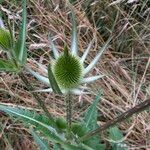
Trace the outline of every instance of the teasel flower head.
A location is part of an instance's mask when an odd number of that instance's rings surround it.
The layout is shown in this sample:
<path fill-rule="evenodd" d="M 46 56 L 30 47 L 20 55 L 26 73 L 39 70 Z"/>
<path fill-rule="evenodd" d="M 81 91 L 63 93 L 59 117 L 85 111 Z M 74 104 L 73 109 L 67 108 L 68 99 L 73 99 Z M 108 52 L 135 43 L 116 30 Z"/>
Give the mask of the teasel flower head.
<path fill-rule="evenodd" d="M 68 50 L 67 46 L 64 47 L 64 51 L 61 53 L 59 53 L 52 40 L 50 36 L 49 35 L 50 46 L 52 50 L 54 57 L 54 59 L 50 65 L 51 73 L 45 68 L 45 66 L 35 61 L 34 62 L 38 65 L 41 70 L 47 74 L 47 77 L 41 75 L 40 73 L 36 72 L 28 66 L 26 67 L 29 72 L 40 81 L 50 86 L 51 84 L 51 88 L 45 89 L 37 90 L 37 92 L 53 92 L 55 86 L 52 84 L 57 84 L 57 87 L 59 87 L 61 92 L 65 95 L 68 91 L 74 94 L 79 95 L 89 93 L 88 88 L 84 86 L 84 85 L 95 81 L 103 77 L 105 75 L 99 75 L 87 77 L 85 77 L 95 66 L 101 57 L 101 56 L 107 47 L 111 40 L 111 38 L 109 38 L 105 44 L 100 48 L 98 53 L 94 59 L 90 62 L 88 66 L 85 67 L 85 60 L 92 46 L 93 42 L 93 41 L 89 44 L 87 48 L 81 57 L 78 55 L 77 36 L 77 31 L 75 18 L 73 13 L 72 15 L 73 21 L 72 37 L 71 46 L 71 50 Z M 53 75 L 52 83 L 50 79 L 49 81 L 48 75 L 50 73 L 50 77 L 52 73 Z M 54 79 L 57 82 L 53 82 Z"/>

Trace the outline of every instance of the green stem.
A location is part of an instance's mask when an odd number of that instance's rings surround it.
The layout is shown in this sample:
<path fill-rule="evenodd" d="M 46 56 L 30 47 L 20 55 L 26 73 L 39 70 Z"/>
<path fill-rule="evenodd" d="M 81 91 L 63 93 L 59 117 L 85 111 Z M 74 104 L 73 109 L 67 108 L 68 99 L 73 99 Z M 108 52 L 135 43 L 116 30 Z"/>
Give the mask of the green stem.
<path fill-rule="evenodd" d="M 66 122 L 67 120 L 68 132 L 67 130 L 68 134 L 67 136 L 69 140 L 71 135 L 71 131 L 72 117 L 72 97 L 70 92 L 68 92 L 65 99 L 66 101 Z"/>
<path fill-rule="evenodd" d="M 40 107 L 42 108 L 46 115 L 50 120 L 53 120 L 53 118 L 50 114 L 44 103 L 38 95 L 37 93 L 33 92 L 34 90 L 33 86 L 32 86 L 28 80 L 23 73 L 24 72 L 21 72 L 18 74 L 21 80 L 23 81 L 27 88 L 31 93 L 37 102 Z"/>
<path fill-rule="evenodd" d="M 130 117 L 134 114 L 138 113 L 144 110 L 150 106 L 150 98 L 148 99 L 134 107 L 123 113 L 117 117 L 112 120 L 109 121 L 105 123 L 105 124 L 98 128 L 86 134 L 82 137 L 81 136 L 80 140 L 83 141 L 97 134 L 98 134 L 103 131 L 116 124 L 126 120 L 126 119 Z"/>

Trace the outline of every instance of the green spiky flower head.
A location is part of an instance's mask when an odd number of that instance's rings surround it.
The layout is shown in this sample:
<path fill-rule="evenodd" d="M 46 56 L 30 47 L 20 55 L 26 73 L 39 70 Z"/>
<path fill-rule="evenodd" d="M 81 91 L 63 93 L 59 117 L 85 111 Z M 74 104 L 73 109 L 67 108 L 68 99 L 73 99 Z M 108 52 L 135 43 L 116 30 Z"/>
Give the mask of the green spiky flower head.
<path fill-rule="evenodd" d="M 77 87 L 79 85 L 80 81 L 82 78 L 82 66 L 79 60 L 79 58 L 69 53 L 67 47 L 65 47 L 64 52 L 64 53 L 57 58 L 53 66 L 53 72 L 57 82 L 59 86 L 65 89 L 69 89 Z"/>

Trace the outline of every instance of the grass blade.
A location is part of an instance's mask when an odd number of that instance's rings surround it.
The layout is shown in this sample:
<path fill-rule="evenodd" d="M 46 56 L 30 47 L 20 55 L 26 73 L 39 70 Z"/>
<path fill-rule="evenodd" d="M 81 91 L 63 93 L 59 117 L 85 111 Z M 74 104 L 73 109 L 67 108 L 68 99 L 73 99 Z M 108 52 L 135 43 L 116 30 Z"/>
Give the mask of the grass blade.
<path fill-rule="evenodd" d="M 26 0 L 22 0 L 22 8 L 23 6 L 22 18 L 21 29 L 20 27 L 19 37 L 15 45 L 14 52 L 15 50 L 15 55 L 17 59 L 21 65 L 25 64 L 27 57 L 26 42 L 26 15 L 27 17 L 26 10 Z"/>
<path fill-rule="evenodd" d="M 50 48 L 52 49 L 54 56 L 55 60 L 56 59 L 60 56 L 59 55 L 57 48 L 56 49 L 55 45 L 52 40 L 49 34 L 48 38 L 50 43 Z"/>
<path fill-rule="evenodd" d="M 55 78 L 51 69 L 51 65 L 49 63 L 48 70 L 48 77 L 52 88 L 54 92 L 58 94 L 62 94 L 62 93 L 57 83 Z"/>
<path fill-rule="evenodd" d="M 73 55 L 77 55 L 78 48 L 77 43 L 78 43 L 77 38 L 77 27 L 74 13 L 73 11 L 71 12 L 72 16 L 72 20 L 73 26 L 72 31 L 72 35 L 71 48 L 71 52 Z"/>
<path fill-rule="evenodd" d="M 84 76 L 86 74 L 94 67 L 101 57 L 104 51 L 105 51 L 109 44 L 112 39 L 112 37 L 110 37 L 103 46 L 102 49 L 101 47 L 98 53 L 91 63 L 86 67 L 84 71 Z"/>

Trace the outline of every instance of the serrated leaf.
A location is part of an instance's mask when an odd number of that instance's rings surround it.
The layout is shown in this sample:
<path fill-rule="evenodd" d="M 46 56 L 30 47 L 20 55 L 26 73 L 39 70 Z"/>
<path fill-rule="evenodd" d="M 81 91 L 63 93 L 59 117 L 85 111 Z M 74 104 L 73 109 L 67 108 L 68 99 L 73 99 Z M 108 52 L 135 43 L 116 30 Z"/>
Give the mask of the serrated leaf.
<path fill-rule="evenodd" d="M 34 139 L 34 140 L 40 149 L 41 150 L 50 150 L 50 148 L 47 141 L 43 139 L 37 134 L 36 135 L 36 131 L 35 133 L 31 128 L 30 131 Z"/>
<path fill-rule="evenodd" d="M 4 71 L 8 72 L 6 71 L 11 72 L 17 72 L 18 70 L 12 62 L 8 60 L 0 59 L 0 71 L 3 71 L 6 72 Z"/>
<path fill-rule="evenodd" d="M 20 64 L 22 65 L 26 63 L 27 56 L 26 43 L 26 0 L 22 0 L 22 6 L 23 10 L 22 15 L 22 21 L 20 30 L 19 35 L 19 37 L 16 43 L 15 44 L 14 53 L 16 57 L 17 61 L 19 61 L 19 65 Z"/>
<path fill-rule="evenodd" d="M 48 70 L 48 77 L 52 88 L 54 92 L 58 94 L 62 94 L 62 93 L 57 83 L 55 78 L 51 69 L 51 65 L 49 63 Z"/>
<path fill-rule="evenodd" d="M 121 141 L 123 139 L 123 135 L 121 131 L 120 132 L 119 128 L 115 127 L 110 127 L 112 128 L 109 128 L 108 132 L 109 130 L 109 137 L 111 141 L 110 141 L 112 146 L 112 150 L 125 150 L 127 149 L 122 147 L 122 145 L 125 143 Z"/>
<path fill-rule="evenodd" d="M 9 31 L 3 28 L 0 28 L 0 47 L 3 49 L 1 50 L 8 51 L 12 49 L 12 41 L 11 36 Z"/>
<path fill-rule="evenodd" d="M 94 130 L 97 126 L 97 106 L 100 100 L 102 93 L 99 93 L 94 100 L 93 104 L 90 106 L 89 107 L 86 112 L 84 118 L 85 124 L 86 122 L 86 127 L 90 130 Z"/>
<path fill-rule="evenodd" d="M 55 123 L 53 120 L 49 120 L 49 119 L 42 115 L 38 115 L 36 112 L 27 110 L 22 108 L 12 107 L 8 106 L 0 105 L 0 110 L 3 111 L 8 114 L 14 117 L 21 119 L 21 121 L 23 121 L 25 125 L 30 126 L 32 125 L 33 126 L 35 130 L 40 132 L 50 140 L 53 142 L 60 143 L 62 143 L 64 139 L 61 135 L 58 134 L 56 130 L 53 126 Z"/>
<path fill-rule="evenodd" d="M 93 104 L 90 106 L 89 107 L 86 112 L 85 115 L 84 120 L 86 125 L 86 129 L 87 127 L 89 132 L 90 131 L 96 129 L 98 127 L 97 122 L 97 112 L 98 114 L 97 110 L 97 106 L 100 100 L 102 93 L 100 92 L 96 97 L 94 100 Z M 100 143 L 100 138 L 97 134 L 96 136 L 94 136 L 90 138 L 86 141 L 85 140 L 85 144 L 86 144 L 91 147 L 95 150 L 98 150 L 97 147 Z"/>

